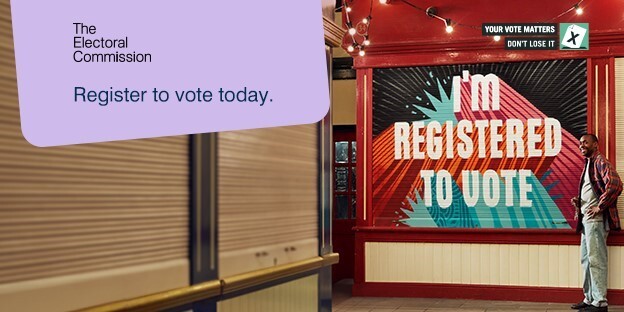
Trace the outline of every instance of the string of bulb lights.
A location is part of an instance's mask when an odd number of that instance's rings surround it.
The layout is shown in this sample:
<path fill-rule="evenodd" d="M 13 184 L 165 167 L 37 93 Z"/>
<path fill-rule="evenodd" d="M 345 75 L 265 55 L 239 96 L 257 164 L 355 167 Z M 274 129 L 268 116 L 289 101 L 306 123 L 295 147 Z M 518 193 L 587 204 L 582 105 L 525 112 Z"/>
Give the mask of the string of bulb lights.
<path fill-rule="evenodd" d="M 353 43 L 347 47 L 347 51 L 351 53 L 358 49 L 358 53 L 361 57 L 365 55 L 365 47 L 370 46 L 370 41 L 368 35 L 368 31 L 372 22 L 372 14 L 373 0 L 370 1 L 370 7 L 369 14 L 354 26 L 350 18 L 349 14 L 352 10 L 352 7 L 349 5 L 347 0 L 343 0 L 343 8 L 346 13 L 346 25 L 348 29 L 347 34 L 350 35 Z M 356 35 L 363 37 L 361 45 L 356 39 Z"/>
<path fill-rule="evenodd" d="M 341 8 L 345 11 L 347 33 L 351 38 L 352 44 L 347 47 L 347 52 L 352 53 L 358 50 L 358 56 L 365 56 L 367 47 L 371 45 L 371 41 L 369 37 L 369 32 L 372 22 L 373 4 L 373 0 L 370 1 L 370 7 L 368 15 L 361 20 L 354 24 L 350 15 L 352 11 L 352 3 L 356 0 L 343 0 L 343 4 Z M 454 22 L 451 18 L 446 18 L 438 14 L 437 8 L 431 7 L 424 9 L 413 4 L 405 0 L 377 0 L 383 5 L 387 5 L 394 1 L 401 2 L 415 9 L 423 12 L 430 17 L 444 22 L 445 31 L 450 34 L 454 31 L 456 26 L 476 29 L 481 29 L 481 26 L 470 25 Z M 564 15 L 574 11 L 576 15 L 583 15 L 583 9 L 581 5 L 584 0 L 581 0 L 560 14 L 543 23 L 551 22 Z M 493 36 L 493 40 L 497 42 L 501 40 L 501 36 Z M 361 36 L 360 40 L 356 39 Z"/>

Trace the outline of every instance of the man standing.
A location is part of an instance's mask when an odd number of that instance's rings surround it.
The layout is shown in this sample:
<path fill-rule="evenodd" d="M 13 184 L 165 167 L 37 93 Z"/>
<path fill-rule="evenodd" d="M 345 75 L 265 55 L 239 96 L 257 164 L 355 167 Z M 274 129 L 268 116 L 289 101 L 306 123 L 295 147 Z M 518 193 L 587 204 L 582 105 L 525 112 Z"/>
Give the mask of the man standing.
<path fill-rule="evenodd" d="M 585 167 L 579 185 L 579 196 L 572 198 L 572 204 L 576 207 L 577 233 L 581 233 L 581 263 L 584 276 L 583 291 L 585 297 L 583 301 L 571 306 L 572 309 L 580 309 L 580 311 L 608 311 L 607 302 L 607 246 L 606 241 L 609 230 L 620 230 L 620 222 L 617 209 L 617 199 L 622 191 L 622 183 L 616 171 L 603 155 L 598 152 L 598 138 L 592 134 L 585 134 L 580 139 L 580 150 L 585 159 Z"/>

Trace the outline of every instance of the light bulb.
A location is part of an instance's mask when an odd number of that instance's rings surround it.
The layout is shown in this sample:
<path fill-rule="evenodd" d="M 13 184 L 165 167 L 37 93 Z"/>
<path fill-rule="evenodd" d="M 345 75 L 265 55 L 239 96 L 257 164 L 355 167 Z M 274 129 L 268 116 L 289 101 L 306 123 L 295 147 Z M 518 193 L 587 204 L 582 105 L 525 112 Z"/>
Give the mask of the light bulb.
<path fill-rule="evenodd" d="M 354 28 L 350 28 L 348 31 L 350 35 L 355 35 L 356 33 L 356 29 Z"/>
<path fill-rule="evenodd" d="M 576 14 L 578 15 L 582 15 L 583 13 L 583 9 L 581 7 L 577 7 L 576 10 Z"/>
<path fill-rule="evenodd" d="M 363 44 L 366 46 L 370 45 L 370 40 L 366 39 L 367 40 L 364 40 Z"/>
<path fill-rule="evenodd" d="M 360 56 L 365 56 L 365 51 L 364 50 L 360 50 L 359 53 Z"/>
<path fill-rule="evenodd" d="M 353 52 L 354 50 L 354 46 L 352 45 L 350 46 L 348 46 L 347 49 L 348 52 Z"/>
<path fill-rule="evenodd" d="M 368 18 L 363 18 L 362 23 L 364 24 L 368 24 L 369 21 Z"/>
<path fill-rule="evenodd" d="M 453 32 L 452 22 L 451 19 L 444 19 L 446 28 L 445 29 L 447 33 L 449 33 Z"/>
<path fill-rule="evenodd" d="M 352 8 L 350 7 L 346 7 L 346 12 L 348 12 L 348 13 L 352 11 Z"/>
<path fill-rule="evenodd" d="M 501 40 L 501 37 L 497 35 L 493 37 L 493 40 L 498 42 L 499 41 Z"/>
<path fill-rule="evenodd" d="M 391 1 L 389 0 L 380 0 L 378 1 L 382 4 L 387 4 Z"/>

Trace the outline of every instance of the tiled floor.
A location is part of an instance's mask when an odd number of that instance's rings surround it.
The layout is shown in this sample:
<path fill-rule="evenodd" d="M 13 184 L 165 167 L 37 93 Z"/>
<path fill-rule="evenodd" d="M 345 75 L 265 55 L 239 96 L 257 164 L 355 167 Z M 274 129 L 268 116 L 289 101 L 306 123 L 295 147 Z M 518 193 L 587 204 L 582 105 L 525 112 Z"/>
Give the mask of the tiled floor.
<path fill-rule="evenodd" d="M 333 312 L 340 312 L 443 312 L 458 311 L 462 312 L 527 311 L 538 311 L 543 312 L 547 311 L 568 312 L 574 312 L 568 303 L 545 303 L 502 301 L 468 300 L 458 299 L 411 298 L 384 298 L 362 297 L 351 297 L 350 291 L 351 291 L 352 280 L 344 280 L 334 285 L 333 298 Z M 624 312 L 624 306 L 609 306 L 609 312 Z"/>

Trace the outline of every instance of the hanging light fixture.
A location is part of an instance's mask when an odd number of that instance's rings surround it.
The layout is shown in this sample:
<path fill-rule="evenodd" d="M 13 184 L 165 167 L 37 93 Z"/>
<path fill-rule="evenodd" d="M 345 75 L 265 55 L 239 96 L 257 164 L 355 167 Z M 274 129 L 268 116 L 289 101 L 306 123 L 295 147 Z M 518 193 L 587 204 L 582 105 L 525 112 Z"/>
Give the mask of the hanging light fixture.
<path fill-rule="evenodd" d="M 582 15 L 583 13 L 583 9 L 584 8 L 580 7 L 580 2 L 576 4 L 575 4 L 574 8 L 576 12 L 577 15 Z"/>
<path fill-rule="evenodd" d="M 364 46 L 368 46 L 370 45 L 370 41 L 368 37 L 369 36 L 365 36 L 365 41 L 364 39 L 363 44 Z"/>
<path fill-rule="evenodd" d="M 454 29 L 452 25 L 452 20 L 450 19 L 446 19 L 442 17 L 437 14 L 437 8 L 433 7 L 428 7 L 425 12 L 428 16 L 434 18 L 438 19 L 444 22 L 445 26 L 445 31 L 448 33 L 452 33 Z"/>
<path fill-rule="evenodd" d="M 445 22 L 445 27 L 446 25 L 445 29 L 447 33 L 449 33 L 453 32 L 454 29 L 451 22 L 451 19 L 446 19 Z"/>

